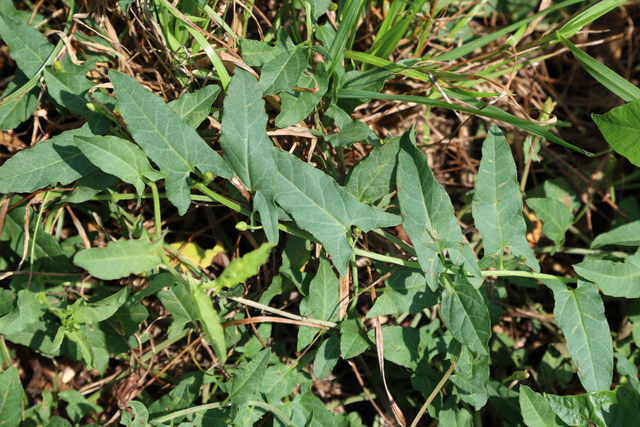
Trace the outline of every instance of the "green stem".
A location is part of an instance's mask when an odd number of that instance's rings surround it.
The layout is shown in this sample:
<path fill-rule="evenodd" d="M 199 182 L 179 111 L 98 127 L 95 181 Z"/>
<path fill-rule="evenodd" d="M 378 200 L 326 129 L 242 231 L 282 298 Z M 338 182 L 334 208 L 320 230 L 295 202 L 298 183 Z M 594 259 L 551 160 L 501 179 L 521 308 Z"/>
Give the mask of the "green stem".
<path fill-rule="evenodd" d="M 155 240 L 158 241 L 161 237 L 161 215 L 160 202 L 160 198 L 157 186 L 155 182 L 149 181 L 147 184 L 151 187 L 153 199 L 154 211 L 155 233 Z"/>

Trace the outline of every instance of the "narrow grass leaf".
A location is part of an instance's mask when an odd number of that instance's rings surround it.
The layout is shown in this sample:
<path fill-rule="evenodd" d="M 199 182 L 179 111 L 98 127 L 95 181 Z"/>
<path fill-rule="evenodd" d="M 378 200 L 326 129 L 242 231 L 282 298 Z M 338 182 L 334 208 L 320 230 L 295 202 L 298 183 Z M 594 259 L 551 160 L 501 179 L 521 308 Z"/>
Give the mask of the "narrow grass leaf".
<path fill-rule="evenodd" d="M 439 299 L 439 292 L 434 292 L 426 286 L 426 278 L 420 270 L 403 267 L 397 272 L 392 274 L 386 281 L 386 286 L 376 299 L 375 303 L 371 310 L 367 313 L 367 318 L 371 318 L 383 315 L 394 315 L 404 313 L 418 313 L 425 309 L 433 306 L 437 304 Z"/>
<path fill-rule="evenodd" d="M 522 213 L 523 206 L 517 178 L 516 166 L 508 143 L 499 128 L 492 126 L 489 131 L 482 148 L 482 157 L 478 173 L 478 180 L 473 198 L 473 215 L 476 227 L 483 238 L 485 257 L 496 257 L 500 260 L 505 249 L 509 248 L 516 257 L 525 256 L 524 263 L 536 272 L 541 270 L 526 239 L 526 226 Z"/>
<path fill-rule="evenodd" d="M 259 86 L 264 95 L 275 95 L 281 92 L 292 89 L 296 84 L 301 74 L 307 66 L 307 48 L 303 46 L 296 46 L 294 49 L 285 51 L 281 53 L 274 59 L 263 66 L 259 84 Z"/>
<path fill-rule="evenodd" d="M 281 102 L 281 112 L 276 118 L 275 123 L 277 127 L 283 128 L 295 125 L 307 118 L 320 101 L 328 89 L 328 78 L 324 63 L 318 63 L 314 75 L 317 81 L 318 87 L 318 91 L 314 93 L 303 92 L 298 90 L 287 91 L 280 94 Z"/>
<path fill-rule="evenodd" d="M 584 10 L 578 13 L 562 26 L 557 32 L 560 35 L 569 38 L 573 36 L 585 26 L 591 23 L 602 16 L 621 5 L 626 1 L 624 0 L 606 0 L 592 3 Z M 550 8 L 546 10 L 550 12 Z"/>
<path fill-rule="evenodd" d="M 25 75 L 29 79 L 35 76 L 42 68 L 54 50 L 54 46 L 49 43 L 44 35 L 38 30 L 21 22 L 16 21 L 4 13 L 0 12 L 0 36 L 4 42 L 9 46 L 11 58 L 15 61 L 18 67 Z"/>
<path fill-rule="evenodd" d="M 546 399 L 541 395 L 535 392 L 525 385 L 521 385 L 520 392 L 519 401 L 524 423 L 529 427 L 567 427 L 568 425 L 561 420 L 556 414 Z"/>
<path fill-rule="evenodd" d="M 222 120 L 222 133 L 220 142 L 226 159 L 242 182 L 249 191 L 255 191 L 254 202 L 254 208 L 259 212 L 268 240 L 277 244 L 278 238 L 278 218 L 277 209 L 274 202 L 276 189 L 273 184 L 274 178 L 277 172 L 274 147 L 266 132 L 268 118 L 266 112 L 261 90 L 254 76 L 244 71 L 237 70 L 231 81 L 224 103 L 224 114 Z"/>
<path fill-rule="evenodd" d="M 345 50 L 350 34 L 356 31 L 357 21 L 359 15 L 365 3 L 365 0 L 355 0 L 348 3 L 341 15 L 341 21 L 337 31 L 329 49 L 329 54 L 331 58 L 327 71 L 328 75 L 331 76 L 336 68 L 342 62 L 342 52 Z M 327 28 L 327 33 L 330 32 Z"/>
<path fill-rule="evenodd" d="M 315 359 L 314 358 L 313 369 L 314 375 L 319 379 L 323 379 L 328 377 L 337 363 L 340 356 L 340 336 L 336 333 L 332 333 L 330 337 L 324 340 L 318 348 Z"/>
<path fill-rule="evenodd" d="M 545 235 L 555 243 L 551 256 L 562 245 L 564 244 L 566 232 L 574 219 L 573 215 L 567 206 L 562 202 L 548 198 L 528 198 L 526 201 L 528 206 L 534 210 L 537 218 L 543 222 L 542 230 Z"/>
<path fill-rule="evenodd" d="M 212 298 L 206 294 L 201 286 L 195 283 L 194 279 L 189 276 L 189 285 L 192 303 L 203 328 L 206 334 L 205 341 L 212 346 L 221 364 L 225 364 L 227 357 L 226 342 L 224 333 L 219 316 L 213 306 Z"/>
<path fill-rule="evenodd" d="M 190 196 L 189 173 L 198 171 L 201 175 L 207 172 L 226 178 L 231 178 L 233 173 L 221 157 L 190 127 L 160 98 L 152 93 L 134 79 L 114 70 L 109 70 L 109 76 L 113 84 L 118 101 L 118 107 L 134 139 L 149 158 L 155 162 L 168 177 L 165 181 L 168 198 L 182 216 L 188 208 L 191 200 Z"/>
<path fill-rule="evenodd" d="M 440 308 L 443 320 L 447 328 L 456 340 L 465 345 L 471 350 L 482 355 L 489 355 L 488 341 L 491 335 L 489 311 L 481 295 L 469 282 L 463 274 L 458 278 L 457 283 L 443 292 Z"/>
<path fill-rule="evenodd" d="M 364 71 L 356 70 L 345 73 L 340 80 L 340 93 L 347 90 L 367 93 L 367 92 L 376 94 L 381 91 L 384 86 L 385 82 L 393 77 L 392 73 L 385 69 L 380 68 Z M 372 98 L 365 96 L 357 98 L 343 98 L 339 95 L 338 100 L 338 106 L 349 114 L 353 112 L 355 108 L 362 104 L 368 103 Z"/>
<path fill-rule="evenodd" d="M 271 354 L 270 349 L 264 349 L 257 354 L 251 361 L 235 374 L 231 380 L 231 386 L 229 396 L 232 403 L 236 406 L 241 406 L 247 403 L 252 397 L 260 392 L 264 377 Z"/>
<path fill-rule="evenodd" d="M 83 268 L 95 277 L 105 280 L 112 280 L 121 278 L 133 274 L 138 275 L 155 267 L 161 263 L 161 259 L 157 252 L 158 249 L 157 244 L 153 244 L 147 240 L 142 239 L 138 240 L 120 240 L 115 242 L 111 242 L 104 248 L 94 248 L 78 252 L 74 258 L 74 263 Z"/>
<path fill-rule="evenodd" d="M 609 390 L 611 385 L 613 370 L 613 345 L 608 323 L 604 314 L 604 306 L 596 286 L 590 282 L 579 281 L 577 289 L 563 288 L 557 286 L 553 288 L 555 303 L 554 316 L 558 325 L 563 332 L 567 343 L 567 348 L 575 364 L 578 368 L 578 376 L 582 384 L 587 391 Z"/>
<path fill-rule="evenodd" d="M 584 261 L 578 264 L 574 265 L 574 270 L 582 277 L 596 284 L 605 295 L 616 297 L 635 298 L 640 298 L 640 252 L 637 252 L 633 255 L 628 257 L 622 262 L 615 262 L 607 260 L 594 260 Z"/>
<path fill-rule="evenodd" d="M 17 427 L 22 420 L 22 415 L 23 411 L 22 404 L 24 393 L 20 380 L 17 368 L 11 366 L 3 372 L 0 378 L 0 420 L 0 426 L 7 427 Z"/>
<path fill-rule="evenodd" d="M 630 246 L 635 247 L 640 246 L 640 220 L 622 225 L 604 233 L 599 234 L 592 242 L 590 246 L 592 249 L 601 247 L 607 245 L 611 245 Z"/>
<path fill-rule="evenodd" d="M 195 129 L 205 120 L 210 113 L 211 107 L 213 103 L 221 92 L 221 87 L 216 85 L 208 85 L 192 93 L 188 93 L 184 94 L 177 99 L 172 101 L 168 104 L 175 113 L 189 126 Z"/>
<path fill-rule="evenodd" d="M 218 290 L 225 288 L 230 288 L 258 274 L 259 268 L 268 260 L 273 244 L 269 243 L 264 243 L 258 248 L 246 254 L 239 258 L 232 260 L 222 273 L 210 286 Z"/>
<path fill-rule="evenodd" d="M 461 255 L 464 250 L 464 240 L 449 197 L 444 188 L 436 181 L 425 154 L 415 146 L 415 132 L 413 129 L 401 136 L 396 179 L 400 209 L 402 214 L 404 230 L 411 240 L 417 253 L 419 263 L 426 276 L 427 283 L 433 292 L 438 288 L 438 277 L 444 270 L 441 258 L 443 251 L 448 250 L 452 259 L 459 262 L 463 262 Z"/>
<path fill-rule="evenodd" d="M 365 232 L 382 227 L 398 226 L 400 218 L 362 203 L 336 183 L 334 179 L 287 152 L 277 151 L 278 174 L 276 180 L 276 202 L 294 218 L 299 227 L 309 232 L 323 244 L 341 275 L 346 276 L 349 259 L 354 252 L 346 236 L 351 227 L 355 225 Z"/>
<path fill-rule="evenodd" d="M 627 158 L 630 162 L 636 166 L 640 166 L 640 148 L 637 143 L 640 138 L 640 99 L 619 107 L 615 108 L 602 115 L 592 114 L 592 118 L 602 133 L 605 139 L 617 153 Z"/>
<path fill-rule="evenodd" d="M 113 315 L 126 301 L 129 295 L 129 288 L 125 287 L 116 293 L 109 296 L 95 303 L 88 303 L 83 299 L 79 299 L 67 309 L 69 313 L 73 315 L 75 322 L 79 324 L 94 324 L 107 319 Z"/>

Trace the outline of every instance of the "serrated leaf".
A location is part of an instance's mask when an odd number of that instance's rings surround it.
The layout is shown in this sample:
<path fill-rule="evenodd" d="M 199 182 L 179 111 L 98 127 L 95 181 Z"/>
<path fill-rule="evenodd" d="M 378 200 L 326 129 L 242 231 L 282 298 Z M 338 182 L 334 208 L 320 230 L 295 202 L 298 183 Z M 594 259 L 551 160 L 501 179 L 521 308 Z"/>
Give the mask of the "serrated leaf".
<path fill-rule="evenodd" d="M 0 36 L 5 43 L 9 46 L 11 58 L 15 61 L 18 67 L 25 75 L 29 80 L 39 72 L 54 50 L 54 46 L 49 43 L 44 35 L 34 28 L 21 22 L 16 21 L 0 11 Z"/>
<path fill-rule="evenodd" d="M 125 287 L 116 293 L 95 303 L 88 303 L 83 299 L 79 299 L 66 310 L 73 316 L 76 323 L 81 324 L 94 324 L 110 318 L 126 301 L 129 295 L 129 288 Z"/>
<path fill-rule="evenodd" d="M 222 120 L 222 133 L 220 142 L 224 152 L 226 159 L 247 189 L 256 192 L 254 199 L 254 209 L 259 212 L 268 240 L 274 243 L 278 242 L 278 218 L 277 209 L 274 202 L 275 190 L 273 183 L 274 177 L 277 173 L 274 147 L 266 132 L 268 118 L 266 113 L 261 91 L 255 78 L 250 74 L 244 71 L 238 70 L 233 77 L 224 102 L 224 114 Z"/>
<path fill-rule="evenodd" d="M 339 280 L 333 271 L 329 262 L 325 259 L 321 258 L 317 273 L 310 284 L 309 295 L 302 300 L 300 304 L 300 314 L 313 319 L 329 321 L 338 313 L 340 296 L 339 293 Z M 305 326 L 300 326 L 298 334 L 298 340 L 297 349 L 301 350 L 312 342 L 319 329 Z"/>
<path fill-rule="evenodd" d="M 307 52 L 308 48 L 303 46 L 297 46 L 293 49 L 284 51 L 263 66 L 259 83 L 259 87 L 265 96 L 278 94 L 278 93 L 292 89 L 296 84 L 300 75 L 307 66 Z"/>
<path fill-rule="evenodd" d="M 235 374 L 231 380 L 231 385 L 229 397 L 235 406 L 240 406 L 245 404 L 255 395 L 260 392 L 264 377 L 271 354 L 270 349 L 264 349 L 257 354 L 246 366 Z"/>
<path fill-rule="evenodd" d="M 258 248 L 240 257 L 235 259 L 227 266 L 223 272 L 210 286 L 218 290 L 225 287 L 230 288 L 258 274 L 259 268 L 266 262 L 273 247 L 272 243 L 264 243 Z"/>
<path fill-rule="evenodd" d="M 201 286 L 196 284 L 189 275 L 190 283 L 189 281 L 191 298 L 193 305 L 203 328 L 206 334 L 206 341 L 211 345 L 223 365 L 227 359 L 226 342 L 224 333 L 219 316 L 213 306 L 211 297 L 206 294 Z"/>
<path fill-rule="evenodd" d="M 523 384 L 520 388 L 520 394 L 519 401 L 524 423 L 529 427 L 564 427 L 568 426 L 555 413 L 550 405 L 543 396 L 535 392 Z"/>
<path fill-rule="evenodd" d="M 20 382 L 18 370 L 14 367 L 10 367 L 4 371 L 0 377 L 0 426 L 7 427 L 14 427 L 19 425 L 22 419 L 22 411 L 23 413 L 22 403 L 24 391 Z"/>
<path fill-rule="evenodd" d="M 640 100 L 635 101 L 613 109 L 602 115 L 592 114 L 592 118 L 596 124 L 606 140 L 616 152 L 625 157 L 636 166 L 640 166 L 640 149 L 637 142 L 640 138 Z"/>
<path fill-rule="evenodd" d="M 584 261 L 578 264 L 574 265 L 574 270 L 582 277 L 596 284 L 605 295 L 617 297 L 634 298 L 640 297 L 640 251 L 624 259 L 624 262 L 614 262 L 606 260 L 594 260 Z"/>
<path fill-rule="evenodd" d="M 327 339 L 326 338 L 318 348 L 315 359 L 314 358 L 313 369 L 314 375 L 319 379 L 323 379 L 329 376 L 337 363 L 340 356 L 340 338 L 337 333 L 332 333 Z"/>
<path fill-rule="evenodd" d="M 540 268 L 526 239 L 526 226 L 522 213 L 523 206 L 517 178 L 516 166 L 509 145 L 502 132 L 498 127 L 492 125 L 482 146 L 482 158 L 478 173 L 478 180 L 473 198 L 473 216 L 476 228 L 482 234 L 485 257 L 497 257 L 501 259 L 505 248 L 509 248 L 516 257 L 524 256 L 526 265 L 538 273 Z"/>
<path fill-rule="evenodd" d="M 394 314 L 409 313 L 418 313 L 425 309 L 433 306 L 437 304 L 439 299 L 439 293 L 433 292 L 427 287 L 426 278 L 420 270 L 404 267 L 397 272 L 391 275 L 386 281 L 386 286 L 383 291 L 377 298 L 373 307 L 367 314 L 366 318 L 372 318 L 377 316 Z"/>
<path fill-rule="evenodd" d="M 65 132 L 50 139 L 39 143 L 34 147 L 17 153 L 4 163 L 0 168 L 0 193 L 30 193 L 47 186 L 66 185 L 96 170 L 95 166 L 87 159 L 75 145 L 73 141 L 73 136 L 94 136 L 87 124 L 80 128 Z"/>
<path fill-rule="evenodd" d="M 459 265 L 466 261 L 470 270 L 473 264 L 467 260 L 462 258 L 465 246 L 461 230 L 449 197 L 445 190 L 436 180 L 428 164 L 428 158 L 415 146 L 415 133 L 413 129 L 401 136 L 396 179 L 400 209 L 402 214 L 404 230 L 411 240 L 415 249 L 421 267 L 426 276 L 428 285 L 434 292 L 437 288 L 439 274 L 445 271 L 440 257 L 443 251 L 448 250 L 452 260 Z"/>
<path fill-rule="evenodd" d="M 358 162 L 349 172 L 346 179 L 345 188 L 346 190 L 357 197 L 360 201 L 367 203 L 371 203 L 395 191 L 396 181 L 397 155 L 400 147 L 400 137 L 389 139 L 381 148 L 376 148 L 370 152 L 368 156 Z"/>
<path fill-rule="evenodd" d="M 216 99 L 221 91 L 221 87 L 217 85 L 208 85 L 192 93 L 185 93 L 177 99 L 172 101 L 168 104 L 175 113 L 189 126 L 195 129 L 209 116 L 212 104 Z"/>
<path fill-rule="evenodd" d="M 489 379 L 489 357 L 485 355 L 480 356 L 472 354 L 467 347 L 463 347 L 463 349 L 456 365 L 455 374 L 450 377 L 451 381 L 455 384 L 458 390 L 458 397 L 464 401 L 472 405 L 476 410 L 480 410 L 487 403 L 488 397 L 488 393 L 485 387 Z"/>
<path fill-rule="evenodd" d="M 634 246 L 640 246 L 640 221 L 634 221 L 615 228 L 609 231 L 598 235 L 592 242 L 590 246 L 592 249 L 607 245 Z"/>
<path fill-rule="evenodd" d="M 74 137 L 74 141 L 83 154 L 95 165 L 106 173 L 116 176 L 122 180 L 135 186 L 138 195 L 142 195 L 144 191 L 145 185 L 142 177 L 146 174 L 155 172 L 143 152 L 138 147 L 126 140 L 113 136 L 105 136 L 101 137 Z"/>
<path fill-rule="evenodd" d="M 366 332 L 362 323 L 359 319 L 344 319 L 340 324 L 340 352 L 344 360 L 358 356 L 370 347 Z"/>
<path fill-rule="evenodd" d="M 600 297 L 598 290 L 594 284 L 579 280 L 577 289 L 563 288 L 557 285 L 553 288 L 555 303 L 554 316 L 558 325 L 563 332 L 567 343 L 567 348 L 575 364 L 578 368 L 578 376 L 586 391 L 610 390 L 613 372 L 613 347 L 610 329 L 604 314 L 604 305 Z"/>
<path fill-rule="evenodd" d="M 108 72 L 118 99 L 118 107 L 134 140 L 143 150 L 148 157 L 159 166 L 161 171 L 167 174 L 165 182 L 168 198 L 182 216 L 185 213 L 191 201 L 190 195 L 189 174 L 198 171 L 202 174 L 207 172 L 229 179 L 234 175 L 222 158 L 190 127 L 160 98 L 152 93 L 134 79 L 113 69 Z"/>
<path fill-rule="evenodd" d="M 457 341 L 468 346 L 470 350 L 482 355 L 489 355 L 488 341 L 491 335 L 491 328 L 488 308 L 479 292 L 469 282 L 463 274 L 458 279 L 457 283 L 443 292 L 441 304 L 441 312 L 444 323 Z"/>
<path fill-rule="evenodd" d="M 328 89 L 328 77 L 326 73 L 325 65 L 322 62 L 318 64 L 314 74 L 318 85 L 318 91 L 314 93 L 303 92 L 296 90 L 287 91 L 280 94 L 281 102 L 281 112 L 276 118 L 275 123 L 277 127 L 283 128 L 295 125 L 304 120 L 318 104 Z"/>
<path fill-rule="evenodd" d="M 640 394 L 634 390 L 623 386 L 617 386 L 614 390 L 599 391 L 573 396 L 567 396 L 545 395 L 545 398 L 561 420 L 572 426 L 583 426 L 590 427 L 594 425 L 601 426 L 619 426 L 634 425 L 640 417 Z"/>
<path fill-rule="evenodd" d="M 567 206 L 562 202 L 548 198 L 527 198 L 527 205 L 535 211 L 536 217 L 543 222 L 542 230 L 545 235 L 555 243 L 554 248 L 551 253 L 552 256 L 560 245 L 564 245 L 565 235 L 574 218 L 573 215 Z"/>
<path fill-rule="evenodd" d="M 121 240 L 109 243 L 106 248 L 94 248 L 78 252 L 74 258 L 74 263 L 88 271 L 92 275 L 100 279 L 107 280 L 112 280 L 125 277 L 131 274 L 138 275 L 155 267 L 161 263 L 161 259 L 157 252 L 158 249 L 157 244 L 152 244 L 149 240 Z"/>
<path fill-rule="evenodd" d="M 343 277 L 347 275 L 347 264 L 354 251 L 346 237 L 346 233 L 354 225 L 367 232 L 380 227 L 398 226 L 400 218 L 359 202 L 354 196 L 348 193 L 329 176 L 285 151 L 277 151 L 278 173 L 276 183 L 276 201 L 286 212 L 292 215 L 298 226 L 314 235 L 323 245 L 332 258 L 335 266 Z"/>

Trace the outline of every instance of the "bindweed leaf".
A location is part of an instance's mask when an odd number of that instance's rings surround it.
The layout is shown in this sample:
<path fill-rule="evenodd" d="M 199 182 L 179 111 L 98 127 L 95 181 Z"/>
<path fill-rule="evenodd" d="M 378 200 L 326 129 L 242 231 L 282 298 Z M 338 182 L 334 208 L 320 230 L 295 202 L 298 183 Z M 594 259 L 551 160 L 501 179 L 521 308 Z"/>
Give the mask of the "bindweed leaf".
<path fill-rule="evenodd" d="M 475 410 L 480 410 L 487 402 L 489 395 L 485 387 L 489 379 L 489 357 L 486 355 L 476 355 L 469 351 L 469 347 L 464 346 L 455 368 L 455 375 L 449 377 L 458 390 L 458 396 L 464 401 L 474 406 Z"/>
<path fill-rule="evenodd" d="M 551 253 L 552 256 L 558 248 L 564 244 L 565 236 L 567 230 L 572 223 L 574 218 L 568 207 L 563 203 L 559 201 L 546 198 L 527 198 L 527 205 L 535 211 L 536 217 L 543 222 L 542 230 L 545 235 L 555 243 L 555 245 Z"/>
<path fill-rule="evenodd" d="M 301 46 L 296 46 L 295 48 L 288 50 L 282 52 L 271 61 L 265 64 L 262 70 L 259 86 L 264 95 L 275 95 L 281 92 L 292 89 L 296 84 L 300 75 L 307 66 L 307 54 L 308 48 Z"/>
<path fill-rule="evenodd" d="M 602 246 L 609 245 L 632 246 L 640 246 L 640 221 L 634 221 L 615 228 L 609 231 L 598 235 L 592 242 L 590 246 L 592 248 L 598 248 Z"/>
<path fill-rule="evenodd" d="M 114 315 L 117 310 L 124 304 L 129 296 L 129 288 L 126 287 L 118 292 L 108 297 L 94 303 L 88 303 L 82 298 L 77 300 L 74 304 L 67 308 L 68 313 L 72 315 L 76 323 L 81 324 L 94 324 L 107 319 Z"/>
<path fill-rule="evenodd" d="M 336 333 L 332 333 L 329 338 L 325 339 L 319 347 L 314 360 L 313 367 L 314 374 L 318 379 L 323 379 L 329 376 L 337 363 L 340 356 L 340 336 Z"/>
<path fill-rule="evenodd" d="M 49 43 L 44 35 L 34 28 L 21 22 L 15 20 L 4 13 L 0 12 L 0 36 L 4 42 L 9 46 L 11 58 L 15 61 L 18 67 L 29 80 L 40 72 L 45 63 L 54 50 L 54 46 Z"/>
<path fill-rule="evenodd" d="M 640 99 L 613 109 L 602 115 L 592 114 L 592 118 L 602 133 L 605 139 L 617 153 L 627 158 L 630 162 L 636 166 L 640 166 L 640 149 L 637 142 L 640 137 Z"/>
<path fill-rule="evenodd" d="M 264 349 L 257 354 L 251 361 L 235 374 L 231 380 L 231 388 L 228 396 L 235 406 L 242 406 L 254 396 L 260 392 L 271 354 L 270 349 Z"/>
<path fill-rule="evenodd" d="M 328 78 L 324 63 L 320 62 L 317 66 L 316 70 L 314 74 L 319 89 L 314 93 L 305 92 L 297 90 L 289 90 L 280 94 L 281 102 L 281 112 L 277 117 L 275 123 L 277 127 L 283 128 L 295 125 L 305 119 L 319 103 L 326 92 L 328 87 Z"/>
<path fill-rule="evenodd" d="M 189 283 L 191 299 L 197 315 L 206 334 L 206 340 L 213 348 L 221 363 L 224 364 L 227 358 L 226 343 L 223 329 L 218 315 L 213 306 L 212 299 L 206 294 L 201 286 L 195 283 L 194 279 L 189 276 Z"/>
<path fill-rule="evenodd" d="M 531 390 L 528 386 L 522 385 L 520 388 L 520 394 L 519 398 L 520 406 L 522 412 L 523 420 L 528 427 L 566 427 L 567 425 L 556 415 L 551 406 L 543 396 Z"/>
<path fill-rule="evenodd" d="M 209 116 L 212 104 L 216 99 L 221 91 L 221 87 L 216 85 L 209 85 L 192 93 L 188 93 L 184 94 L 177 99 L 169 102 L 169 106 L 187 125 L 195 129 Z"/>
<path fill-rule="evenodd" d="M 574 270 L 582 277 L 596 284 L 605 295 L 617 297 L 636 298 L 640 297 L 640 250 L 634 254 L 628 257 L 622 262 L 615 262 L 607 260 L 590 260 L 574 265 Z"/>
<path fill-rule="evenodd" d="M 340 352 L 344 360 L 355 357 L 361 354 L 370 347 L 368 338 L 364 326 L 360 320 L 356 318 L 352 319 L 344 319 L 340 324 Z"/>
<path fill-rule="evenodd" d="M 22 403 L 24 395 L 24 391 L 20 382 L 19 374 L 16 367 L 10 367 L 4 371 L 0 377 L 0 426 L 7 427 L 17 427 L 22 420 L 22 411 L 23 413 Z"/>
<path fill-rule="evenodd" d="M 431 307 L 437 304 L 439 299 L 439 292 L 434 292 L 426 286 L 426 279 L 423 273 L 419 269 L 405 268 L 401 268 L 399 271 L 391 275 L 386 281 L 386 286 L 381 294 L 377 297 L 374 305 L 371 310 L 367 313 L 367 318 L 372 318 L 377 316 L 394 314 L 409 313 L 418 313 L 426 308 Z"/>

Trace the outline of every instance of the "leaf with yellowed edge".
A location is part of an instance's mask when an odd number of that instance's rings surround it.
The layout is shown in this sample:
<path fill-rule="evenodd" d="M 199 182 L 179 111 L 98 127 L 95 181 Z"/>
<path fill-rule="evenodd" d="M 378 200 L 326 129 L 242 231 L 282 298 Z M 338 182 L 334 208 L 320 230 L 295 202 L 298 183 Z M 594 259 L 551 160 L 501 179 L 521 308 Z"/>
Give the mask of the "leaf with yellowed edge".
<path fill-rule="evenodd" d="M 169 245 L 178 251 L 181 257 L 193 262 L 205 268 L 209 266 L 217 255 L 225 253 L 224 247 L 221 243 L 217 242 L 215 246 L 211 249 L 204 249 L 195 242 L 174 242 Z M 184 272 L 188 268 L 185 262 L 181 262 L 181 268 Z"/>

